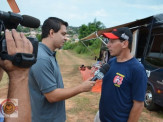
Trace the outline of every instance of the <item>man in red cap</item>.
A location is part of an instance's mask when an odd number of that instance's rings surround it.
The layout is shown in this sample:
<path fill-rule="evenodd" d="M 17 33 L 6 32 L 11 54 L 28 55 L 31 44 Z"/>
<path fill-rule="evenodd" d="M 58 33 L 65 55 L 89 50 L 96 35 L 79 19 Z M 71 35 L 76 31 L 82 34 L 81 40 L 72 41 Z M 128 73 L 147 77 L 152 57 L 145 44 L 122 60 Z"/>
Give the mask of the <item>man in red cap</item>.
<path fill-rule="evenodd" d="M 144 104 L 144 100 L 147 83 L 147 76 L 145 70 L 143 66 L 136 58 L 131 55 L 132 35 L 132 33 L 129 28 L 125 27 L 121 27 L 123 28 L 114 29 L 111 33 L 104 33 L 103 36 L 109 39 L 107 46 L 111 56 L 113 56 L 114 57 L 109 60 L 110 67 L 109 71 L 106 73 L 103 80 L 101 97 L 100 102 L 99 109 L 99 113 L 100 121 L 103 122 L 137 122 L 142 111 Z"/>

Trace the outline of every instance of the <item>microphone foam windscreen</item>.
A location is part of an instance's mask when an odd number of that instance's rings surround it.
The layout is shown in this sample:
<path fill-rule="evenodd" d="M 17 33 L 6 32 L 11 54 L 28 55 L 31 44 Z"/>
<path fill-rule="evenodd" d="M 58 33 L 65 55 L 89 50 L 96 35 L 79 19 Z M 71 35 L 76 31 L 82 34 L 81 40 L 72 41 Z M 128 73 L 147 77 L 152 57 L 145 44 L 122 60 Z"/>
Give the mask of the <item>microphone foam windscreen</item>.
<path fill-rule="evenodd" d="M 40 25 L 40 20 L 36 18 L 26 15 L 22 15 L 23 19 L 23 20 L 20 24 L 23 26 L 33 28 L 38 28 Z"/>
<path fill-rule="evenodd" d="M 104 74 L 107 72 L 102 68 L 101 67 L 100 72 L 102 72 Z"/>
<path fill-rule="evenodd" d="M 105 64 L 101 67 L 107 72 L 109 70 L 110 66 L 109 64 Z"/>

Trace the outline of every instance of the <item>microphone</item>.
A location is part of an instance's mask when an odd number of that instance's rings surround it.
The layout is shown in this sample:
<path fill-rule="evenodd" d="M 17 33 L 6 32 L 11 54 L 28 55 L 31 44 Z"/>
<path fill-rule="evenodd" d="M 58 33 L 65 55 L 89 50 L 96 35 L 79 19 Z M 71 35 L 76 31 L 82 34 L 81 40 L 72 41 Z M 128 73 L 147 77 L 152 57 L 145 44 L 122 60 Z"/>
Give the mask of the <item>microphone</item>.
<path fill-rule="evenodd" d="M 22 15 L 11 12 L 6 12 L 0 11 L 0 21 L 1 19 L 4 23 L 6 28 L 10 29 L 15 28 L 17 28 L 18 24 L 21 24 L 23 26 L 33 28 L 38 28 L 40 25 L 40 20 L 34 17 L 26 15 Z"/>
<path fill-rule="evenodd" d="M 100 69 L 96 71 L 95 76 L 90 80 L 92 81 L 96 81 L 98 79 L 102 79 L 108 70 L 109 70 L 110 66 L 109 64 L 104 64 L 106 65 L 103 65 Z"/>
<path fill-rule="evenodd" d="M 23 21 L 19 23 L 23 26 L 34 28 L 38 28 L 40 25 L 40 20 L 31 16 L 26 15 L 22 15 L 23 19 Z"/>

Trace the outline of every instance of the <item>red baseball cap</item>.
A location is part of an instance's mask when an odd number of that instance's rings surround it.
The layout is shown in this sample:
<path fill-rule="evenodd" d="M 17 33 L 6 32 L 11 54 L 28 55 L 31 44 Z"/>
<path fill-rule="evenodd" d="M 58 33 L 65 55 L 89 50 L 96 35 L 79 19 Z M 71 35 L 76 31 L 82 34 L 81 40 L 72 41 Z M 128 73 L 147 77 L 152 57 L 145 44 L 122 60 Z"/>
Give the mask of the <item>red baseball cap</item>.
<path fill-rule="evenodd" d="M 131 30 L 127 27 L 120 27 L 122 28 L 114 29 L 113 30 L 111 33 L 103 33 L 103 36 L 109 38 L 110 39 L 114 39 L 127 40 L 131 42 L 132 42 L 132 34 Z"/>

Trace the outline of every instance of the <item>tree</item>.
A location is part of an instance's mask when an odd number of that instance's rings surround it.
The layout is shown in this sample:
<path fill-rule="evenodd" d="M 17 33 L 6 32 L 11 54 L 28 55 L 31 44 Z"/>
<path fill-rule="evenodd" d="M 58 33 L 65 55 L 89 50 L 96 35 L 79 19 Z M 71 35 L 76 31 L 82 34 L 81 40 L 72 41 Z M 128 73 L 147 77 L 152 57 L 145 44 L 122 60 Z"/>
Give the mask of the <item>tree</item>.
<path fill-rule="evenodd" d="M 80 27 L 79 32 L 79 39 L 86 37 L 88 34 L 88 32 L 89 30 L 87 25 L 84 24 Z"/>
<path fill-rule="evenodd" d="M 98 21 L 97 21 L 95 18 L 93 23 L 89 22 L 91 23 L 88 23 L 88 25 L 83 24 L 80 28 L 79 31 L 79 39 L 83 38 L 94 32 L 105 28 L 104 24 L 102 22 Z"/>
<path fill-rule="evenodd" d="M 30 32 L 30 28 L 21 26 L 22 25 L 18 25 L 17 29 L 15 29 L 19 32 Z"/>
<path fill-rule="evenodd" d="M 94 32 L 105 28 L 104 24 L 102 22 L 98 21 L 95 19 L 94 20 L 91 24 L 91 22 L 87 24 L 89 25 L 87 25 L 84 24 L 80 27 L 79 32 L 79 39 L 83 38 L 89 35 Z M 90 46 L 95 42 L 91 40 L 84 43 L 88 46 Z"/>
<path fill-rule="evenodd" d="M 39 34 L 37 34 L 36 37 L 37 38 L 40 43 L 41 41 L 41 35 Z"/>

